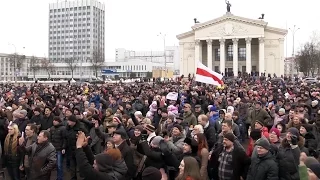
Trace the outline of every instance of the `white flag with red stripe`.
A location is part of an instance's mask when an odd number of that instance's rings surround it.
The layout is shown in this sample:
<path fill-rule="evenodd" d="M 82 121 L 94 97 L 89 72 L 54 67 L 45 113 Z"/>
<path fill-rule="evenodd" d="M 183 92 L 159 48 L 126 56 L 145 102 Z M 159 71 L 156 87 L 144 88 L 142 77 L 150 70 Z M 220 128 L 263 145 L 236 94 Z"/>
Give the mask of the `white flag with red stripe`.
<path fill-rule="evenodd" d="M 214 85 L 219 86 L 224 84 L 222 80 L 223 76 L 220 74 L 211 70 L 200 62 L 198 62 L 197 66 L 196 73 L 195 77 L 197 82 L 200 82 Z"/>

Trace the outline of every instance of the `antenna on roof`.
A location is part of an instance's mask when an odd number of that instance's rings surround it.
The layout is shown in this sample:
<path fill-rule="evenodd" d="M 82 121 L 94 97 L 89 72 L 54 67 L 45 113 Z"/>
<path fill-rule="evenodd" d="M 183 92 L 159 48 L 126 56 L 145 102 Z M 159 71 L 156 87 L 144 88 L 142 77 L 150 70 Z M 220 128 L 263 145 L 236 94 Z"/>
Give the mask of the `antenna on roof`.
<path fill-rule="evenodd" d="M 196 19 L 198 18 L 194 18 L 194 23 L 196 24 L 197 23 L 201 23 Z"/>
<path fill-rule="evenodd" d="M 263 12 L 261 15 L 261 17 L 257 18 L 263 20 L 265 15 Z"/>

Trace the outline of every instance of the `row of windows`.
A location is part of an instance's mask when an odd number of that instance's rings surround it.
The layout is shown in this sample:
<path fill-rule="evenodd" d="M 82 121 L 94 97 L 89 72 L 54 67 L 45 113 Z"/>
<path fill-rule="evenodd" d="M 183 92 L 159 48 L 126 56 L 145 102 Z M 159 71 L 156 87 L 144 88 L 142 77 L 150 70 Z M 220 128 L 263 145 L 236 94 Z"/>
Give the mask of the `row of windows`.
<path fill-rule="evenodd" d="M 54 56 L 59 55 L 57 56 L 64 55 L 79 55 L 84 54 L 82 55 L 89 54 L 90 54 L 90 51 L 86 51 L 88 52 L 63 52 L 59 53 L 61 52 L 55 53 L 56 52 L 52 53 L 49 53 L 50 56 Z"/>
<path fill-rule="evenodd" d="M 147 70 L 147 66 L 145 65 L 124 65 L 123 67 L 122 65 L 122 70 L 130 71 L 143 70 Z"/>
<path fill-rule="evenodd" d="M 238 48 L 238 60 L 241 61 L 245 61 L 246 59 L 246 48 Z M 233 61 L 233 45 L 228 45 L 227 50 L 227 56 L 226 60 L 229 61 Z M 215 61 L 220 61 L 220 48 L 216 48 L 214 52 L 215 52 Z"/>
<path fill-rule="evenodd" d="M 74 11 L 89 10 L 91 9 L 91 6 L 81 6 L 79 7 L 64 8 L 58 9 L 50 9 L 50 13 L 57 12 L 63 12 Z M 98 7 L 93 7 L 94 12 L 95 11 L 102 12 L 103 10 L 96 8 Z"/>
<path fill-rule="evenodd" d="M 59 15 L 61 14 L 55 15 L 50 15 L 50 18 L 58 18 L 62 17 L 62 18 L 71 16 L 75 15 L 73 16 L 77 16 L 78 15 L 75 13 L 73 14 L 63 14 Z M 78 14 L 79 15 L 90 15 L 90 11 L 87 12 L 79 13 Z"/>
<path fill-rule="evenodd" d="M 90 46 L 82 46 L 83 47 L 81 48 L 81 46 L 71 46 L 73 47 L 51 47 L 48 49 L 53 50 L 61 50 L 76 49 L 85 49 L 87 49 L 85 48 L 90 49 Z"/>
<path fill-rule="evenodd" d="M 50 45 L 55 44 L 59 44 L 57 45 L 62 44 L 67 44 L 65 45 L 69 44 L 73 44 L 75 42 L 73 41 L 54 41 L 50 40 L 49 43 Z M 90 43 L 90 40 L 85 41 L 84 39 L 82 42 L 83 43 L 87 43 L 85 42 Z M 100 41 L 100 43 L 99 44 L 103 46 L 104 45 L 104 41 Z M 93 43 L 94 44 L 98 44 L 98 42 L 94 40 Z M 81 41 L 79 41 L 77 42 L 81 44 Z"/>

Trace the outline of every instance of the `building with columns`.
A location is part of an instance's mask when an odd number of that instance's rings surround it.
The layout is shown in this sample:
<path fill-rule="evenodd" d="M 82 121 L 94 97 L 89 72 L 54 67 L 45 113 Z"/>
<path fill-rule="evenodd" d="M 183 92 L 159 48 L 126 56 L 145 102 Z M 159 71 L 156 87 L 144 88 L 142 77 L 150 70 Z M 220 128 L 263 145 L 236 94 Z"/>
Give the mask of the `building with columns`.
<path fill-rule="evenodd" d="M 284 38 L 287 33 L 287 30 L 268 26 L 268 23 L 263 20 L 250 19 L 234 15 L 228 12 L 221 17 L 202 23 L 196 23 L 190 31 L 177 35 L 179 42 L 180 64 L 180 74 L 183 75 L 194 74 L 196 69 L 197 63 L 199 61 L 214 71 L 223 73 L 224 74 L 230 74 L 239 75 L 235 72 L 245 72 L 250 73 L 254 72 L 276 74 L 277 76 L 284 75 Z"/>

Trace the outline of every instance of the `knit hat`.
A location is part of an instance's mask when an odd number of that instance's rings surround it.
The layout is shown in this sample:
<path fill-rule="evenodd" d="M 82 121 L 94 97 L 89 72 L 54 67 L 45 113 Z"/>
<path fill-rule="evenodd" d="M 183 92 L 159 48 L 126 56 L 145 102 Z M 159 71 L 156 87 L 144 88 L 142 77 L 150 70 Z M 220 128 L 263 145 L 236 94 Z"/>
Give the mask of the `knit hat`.
<path fill-rule="evenodd" d="M 146 167 L 142 173 L 142 180 L 160 180 L 162 179 L 162 175 L 160 171 L 157 168 L 153 167 L 147 167 L 147 169 Z"/>
<path fill-rule="evenodd" d="M 173 128 L 177 128 L 180 132 L 183 132 L 183 127 L 181 125 L 177 124 L 176 123 L 173 127 Z"/>
<path fill-rule="evenodd" d="M 310 156 L 306 158 L 305 162 L 304 162 L 307 168 L 309 168 L 309 166 L 311 166 L 313 164 L 318 164 L 319 162 L 316 158 L 312 157 L 311 158 Z"/>
<path fill-rule="evenodd" d="M 256 120 L 255 123 L 259 123 L 261 126 L 265 126 L 263 122 L 259 120 Z"/>
<path fill-rule="evenodd" d="M 68 117 L 68 121 L 75 122 L 77 122 L 77 120 L 76 116 L 72 115 Z"/>
<path fill-rule="evenodd" d="M 116 120 L 120 125 L 122 122 L 122 121 L 121 117 L 117 116 L 115 116 L 114 115 L 113 120 Z"/>
<path fill-rule="evenodd" d="M 292 127 L 288 129 L 288 133 L 289 132 L 293 135 L 297 136 L 298 139 L 300 135 L 299 134 L 299 130 L 296 128 Z"/>
<path fill-rule="evenodd" d="M 126 130 L 118 129 L 115 131 L 114 130 L 114 134 L 116 134 L 120 135 L 122 139 L 127 139 L 128 136 L 126 132 L 124 131 Z"/>
<path fill-rule="evenodd" d="M 250 134 L 250 137 L 254 140 L 256 141 L 257 140 L 261 138 L 261 131 L 258 129 L 253 129 Z"/>
<path fill-rule="evenodd" d="M 25 116 L 29 113 L 24 109 L 23 109 L 19 111 L 19 113 L 24 115 Z"/>
<path fill-rule="evenodd" d="M 317 164 L 313 164 L 309 166 L 309 170 L 310 168 L 314 174 L 319 178 L 320 178 L 320 165 L 318 162 Z"/>
<path fill-rule="evenodd" d="M 160 142 L 163 138 L 161 136 L 157 136 L 153 138 L 151 143 L 155 146 L 158 147 L 159 147 Z"/>
<path fill-rule="evenodd" d="M 260 146 L 264 148 L 265 149 L 269 150 L 271 145 L 270 145 L 269 141 L 265 138 L 261 138 L 257 140 L 255 144 L 258 146 Z"/>
<path fill-rule="evenodd" d="M 229 141 L 234 142 L 235 138 L 234 134 L 232 133 L 226 133 L 226 135 L 225 133 L 223 137 L 229 140 Z"/>
<path fill-rule="evenodd" d="M 271 128 L 269 132 L 271 135 L 271 133 L 275 133 L 279 139 L 280 135 L 280 131 L 276 128 Z"/>
<path fill-rule="evenodd" d="M 198 149 L 198 142 L 196 141 L 192 138 L 187 137 L 186 139 L 185 137 L 184 143 L 190 146 L 191 148 L 192 153 L 197 153 Z"/>
<path fill-rule="evenodd" d="M 133 128 L 140 130 L 138 131 L 142 132 L 144 129 L 142 125 L 138 125 Z"/>
<path fill-rule="evenodd" d="M 153 125 L 147 124 L 145 128 L 147 130 L 151 132 L 155 132 L 156 129 L 155 128 Z"/>
<path fill-rule="evenodd" d="M 96 154 L 95 158 L 98 168 L 100 172 L 111 172 L 112 170 L 113 160 L 111 156 L 105 153 L 101 153 L 97 155 Z"/>

